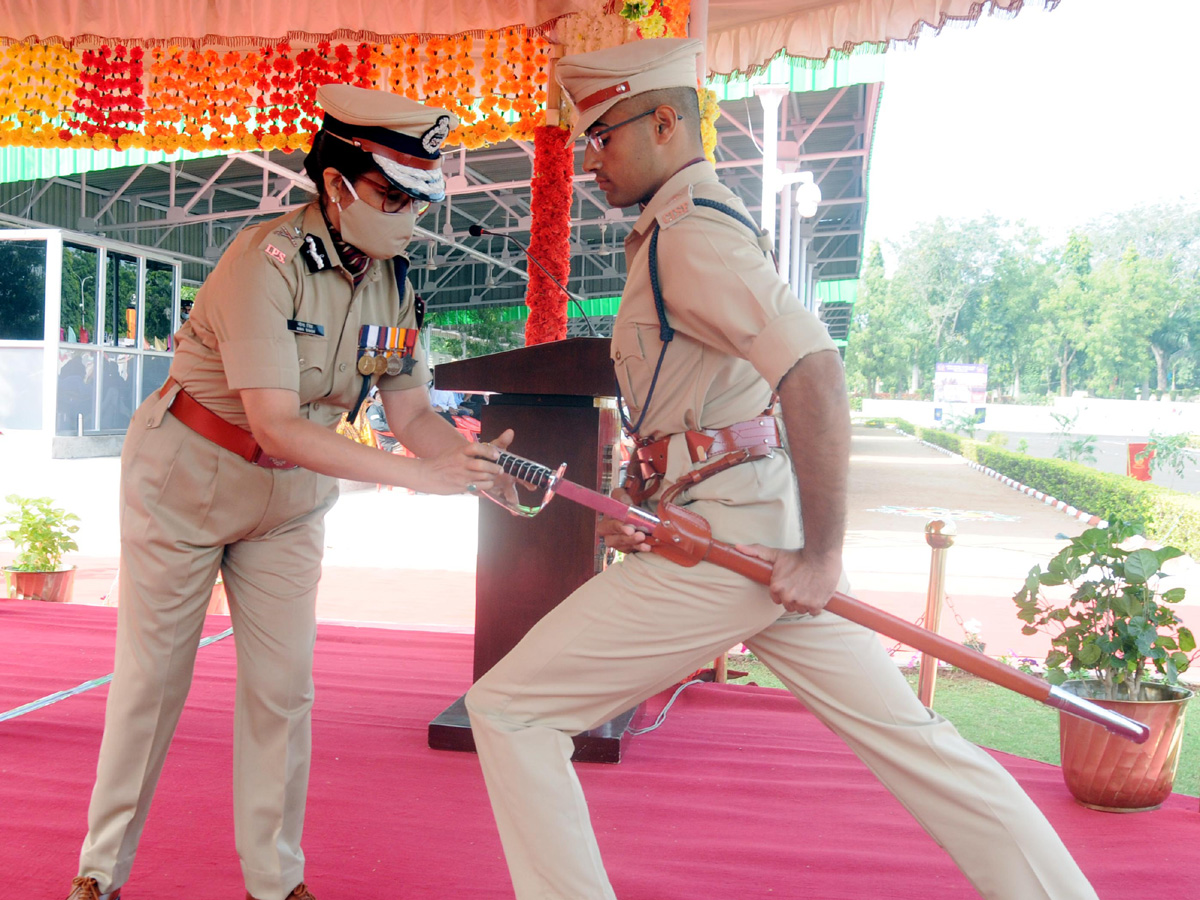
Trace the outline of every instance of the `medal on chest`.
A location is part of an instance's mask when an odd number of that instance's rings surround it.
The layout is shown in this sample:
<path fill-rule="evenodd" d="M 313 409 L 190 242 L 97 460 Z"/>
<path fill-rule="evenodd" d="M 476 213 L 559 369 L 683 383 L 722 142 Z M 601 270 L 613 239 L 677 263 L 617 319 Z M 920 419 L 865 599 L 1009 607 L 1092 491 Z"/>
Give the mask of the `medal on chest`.
<path fill-rule="evenodd" d="M 413 355 L 419 333 L 419 328 L 398 328 L 375 325 L 365 325 L 360 328 L 357 369 L 362 376 L 411 374 L 417 361 Z"/>

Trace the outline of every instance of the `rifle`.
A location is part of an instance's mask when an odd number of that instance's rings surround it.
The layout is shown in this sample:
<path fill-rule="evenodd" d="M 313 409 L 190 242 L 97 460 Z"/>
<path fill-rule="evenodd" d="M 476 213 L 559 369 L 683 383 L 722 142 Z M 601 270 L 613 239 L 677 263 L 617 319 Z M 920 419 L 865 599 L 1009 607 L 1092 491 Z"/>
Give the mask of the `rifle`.
<path fill-rule="evenodd" d="M 565 479 L 565 463 L 556 470 L 502 450 L 497 463 L 505 473 L 544 493 L 538 506 L 523 506 L 485 492 L 486 496 L 520 516 L 533 517 L 555 496 L 560 496 L 647 533 L 653 551 L 682 566 L 691 567 L 705 560 L 768 586 L 771 580 L 772 563 L 743 553 L 730 544 L 714 539 L 708 521 L 700 516 L 672 503 L 660 504 L 658 516 Z M 1037 677 L 1008 666 L 973 649 L 957 643 L 838 591 L 827 602 L 825 609 L 1014 692 L 1099 725 L 1113 733 L 1140 744 L 1150 738 L 1149 726 L 1069 693 Z"/>

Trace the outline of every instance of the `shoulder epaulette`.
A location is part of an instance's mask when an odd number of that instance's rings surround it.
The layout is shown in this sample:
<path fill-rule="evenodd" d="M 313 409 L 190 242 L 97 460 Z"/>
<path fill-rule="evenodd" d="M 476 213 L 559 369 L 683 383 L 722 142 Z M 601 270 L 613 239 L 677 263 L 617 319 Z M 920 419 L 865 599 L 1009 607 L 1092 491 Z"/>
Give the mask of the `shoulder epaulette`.
<path fill-rule="evenodd" d="M 303 232 L 300 226 L 300 219 L 296 216 L 286 216 L 268 223 L 267 222 L 257 247 L 280 266 L 289 264 L 302 245 Z"/>
<path fill-rule="evenodd" d="M 666 202 L 662 211 L 656 216 L 656 220 L 661 228 L 667 228 L 685 218 L 693 212 L 695 208 L 692 198 L 692 185 L 688 186 Z"/>

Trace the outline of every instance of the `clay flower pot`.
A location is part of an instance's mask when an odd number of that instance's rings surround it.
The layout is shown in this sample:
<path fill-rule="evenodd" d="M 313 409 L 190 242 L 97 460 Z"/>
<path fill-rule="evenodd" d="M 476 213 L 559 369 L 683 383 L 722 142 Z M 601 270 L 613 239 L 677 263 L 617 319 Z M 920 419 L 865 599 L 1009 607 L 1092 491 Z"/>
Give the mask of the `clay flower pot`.
<path fill-rule="evenodd" d="M 7 597 L 11 599 L 22 599 L 69 603 L 72 598 L 75 573 L 75 568 L 49 572 L 31 572 L 14 570 L 6 567 L 4 573 Z"/>

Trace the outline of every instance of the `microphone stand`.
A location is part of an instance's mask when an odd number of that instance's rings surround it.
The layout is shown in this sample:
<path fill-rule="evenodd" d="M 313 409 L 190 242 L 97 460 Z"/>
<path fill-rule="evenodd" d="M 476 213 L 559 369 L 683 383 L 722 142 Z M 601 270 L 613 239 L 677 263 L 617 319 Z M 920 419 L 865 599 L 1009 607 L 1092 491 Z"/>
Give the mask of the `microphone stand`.
<path fill-rule="evenodd" d="M 468 233 L 475 237 L 486 235 L 497 236 L 513 242 L 523 251 L 528 260 L 532 261 L 567 297 L 569 301 L 574 302 L 577 309 L 585 322 L 591 336 L 596 337 L 600 336 L 591 322 L 582 305 L 581 298 L 571 292 L 556 278 L 550 273 L 539 259 L 533 255 L 525 244 L 511 235 L 486 229 L 479 225 L 474 224 L 469 226 Z"/>

